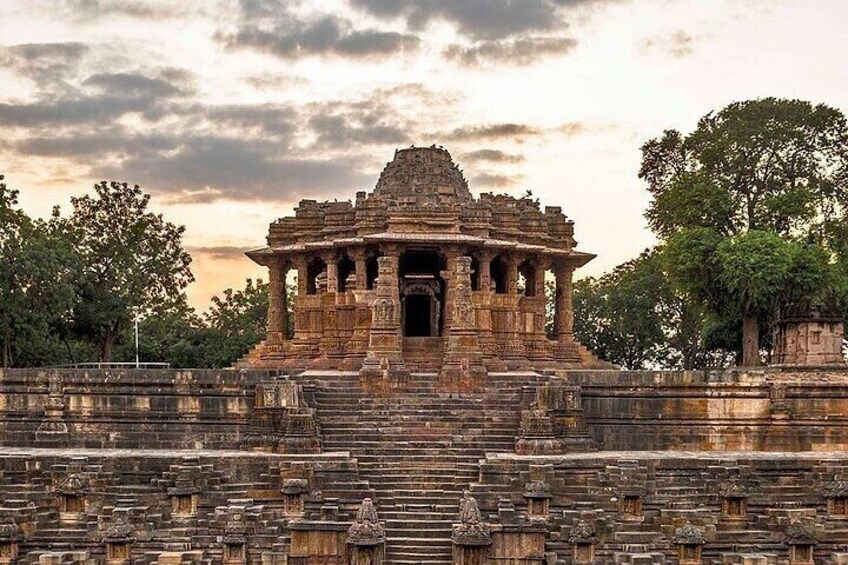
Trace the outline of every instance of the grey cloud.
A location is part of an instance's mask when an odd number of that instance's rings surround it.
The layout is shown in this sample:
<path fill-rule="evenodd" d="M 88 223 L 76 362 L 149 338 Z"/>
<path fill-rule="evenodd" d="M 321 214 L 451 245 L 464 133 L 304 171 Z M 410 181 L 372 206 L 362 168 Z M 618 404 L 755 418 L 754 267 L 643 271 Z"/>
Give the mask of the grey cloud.
<path fill-rule="evenodd" d="M 0 67 L 9 69 L 21 76 L 32 79 L 41 89 L 49 89 L 59 85 L 64 85 L 64 81 L 77 70 L 83 57 L 90 49 L 85 45 L 77 42 L 67 42 L 63 43 L 40 43 L 22 44 L 0 48 Z"/>
<path fill-rule="evenodd" d="M 329 115 L 319 114 L 311 117 L 308 123 L 316 134 L 318 143 L 326 147 L 337 147 L 348 144 L 383 144 L 406 143 L 409 139 L 408 135 L 403 128 L 396 124 L 386 124 L 372 117 L 366 117 L 362 120 L 342 115 Z"/>
<path fill-rule="evenodd" d="M 488 172 L 480 172 L 470 176 L 469 182 L 472 187 L 477 188 L 496 188 L 501 189 L 515 186 L 521 182 L 522 177 Z"/>
<path fill-rule="evenodd" d="M 525 124 L 505 123 L 501 124 L 471 125 L 458 128 L 446 133 L 436 135 L 435 137 L 440 137 L 447 140 L 458 141 L 473 141 L 487 139 L 509 139 L 522 138 L 539 134 L 542 132 L 537 128 Z"/>
<path fill-rule="evenodd" d="M 162 1 L 116 0 L 65 0 L 65 6 L 71 13 L 80 17 L 93 18 L 114 15 L 118 15 L 144 19 L 152 19 L 156 20 L 175 17 L 185 13 L 186 4 L 181 1 L 179 6 Z"/>
<path fill-rule="evenodd" d="M 95 134 L 88 134 L 42 137 L 31 137 L 15 143 L 14 147 L 20 154 L 53 157 L 81 157 L 100 156 L 112 154 L 132 154 L 150 151 L 170 150 L 176 147 L 176 141 L 165 136 L 155 136 L 124 134 L 117 134 L 106 132 L 100 132 Z"/>
<path fill-rule="evenodd" d="M 457 44 L 451 44 L 443 52 L 446 59 L 455 61 L 467 66 L 478 66 L 491 63 L 505 63 L 527 65 L 547 56 L 565 54 L 571 52 L 578 44 L 576 39 L 564 37 L 523 37 L 518 39 L 485 41 L 476 43 L 470 46 L 464 46 Z"/>
<path fill-rule="evenodd" d="M 182 94 L 183 90 L 171 82 L 162 78 L 152 78 L 138 73 L 99 73 L 90 76 L 83 82 L 83 86 L 92 86 L 109 93 L 130 97 L 166 98 Z"/>
<path fill-rule="evenodd" d="M 102 167 L 94 171 L 99 177 L 139 179 L 153 189 L 177 195 L 184 192 L 190 201 L 199 202 L 224 198 L 236 200 L 272 200 L 295 199 L 309 195 L 348 193 L 362 186 L 368 178 L 358 172 L 358 162 L 351 158 L 326 160 L 293 157 L 279 151 L 278 145 L 254 139 L 239 139 L 223 137 L 197 137 L 186 139 L 176 151 L 153 153 L 128 159 L 117 165 Z"/>
<path fill-rule="evenodd" d="M 191 246 L 187 247 L 187 251 L 193 255 L 206 255 L 213 259 L 224 260 L 246 259 L 244 253 L 252 248 L 250 247 L 228 246 Z"/>
<path fill-rule="evenodd" d="M 34 128 L 45 127 L 55 128 L 73 125 L 110 125 L 117 119 L 129 113 L 142 113 L 146 119 L 157 119 L 163 111 L 162 105 L 166 100 L 185 94 L 184 88 L 173 84 L 161 77 L 151 77 L 138 73 L 102 73 L 92 75 L 82 82 L 84 90 L 72 88 L 72 92 L 54 94 L 48 87 L 41 90 L 39 100 L 25 103 L 0 103 L 0 124 L 9 126 Z M 162 76 L 175 76 L 173 71 Z"/>
<path fill-rule="evenodd" d="M 374 29 L 355 30 L 351 22 L 332 15 L 325 15 L 311 22 L 301 19 L 287 12 L 283 4 L 277 12 L 269 12 L 243 0 L 242 9 L 247 5 L 248 14 L 261 17 L 246 17 L 235 33 L 220 36 L 229 48 L 251 48 L 280 57 L 290 59 L 312 55 L 334 55 L 355 58 L 365 58 L 381 55 L 389 55 L 406 50 L 417 49 L 421 40 L 413 35 Z"/>
<path fill-rule="evenodd" d="M 517 163 L 524 161 L 524 155 L 507 153 L 500 150 L 490 149 L 481 149 L 460 155 L 459 160 L 473 163 L 482 162 Z"/>
<path fill-rule="evenodd" d="M 528 32 L 545 31 L 557 28 L 563 23 L 555 2 L 547 0 L 351 0 L 352 5 L 379 17 L 404 17 L 411 28 L 417 29 L 438 18 L 455 24 L 460 32 L 474 39 L 500 39 Z"/>
<path fill-rule="evenodd" d="M 58 126 L 72 124 L 108 124 L 123 115 L 132 112 L 141 112 L 149 109 L 153 101 L 142 98 L 124 98 L 107 95 L 100 95 L 75 98 L 63 98 L 52 101 L 38 102 L 20 104 L 0 103 L 0 124 L 9 126 L 28 127 Z"/>
<path fill-rule="evenodd" d="M 257 90 L 274 90 L 276 91 L 290 87 L 297 86 L 303 86 L 309 84 L 309 81 L 305 78 L 297 76 L 271 75 L 254 75 L 245 78 L 245 82 Z"/>
<path fill-rule="evenodd" d="M 656 36 L 643 38 L 637 44 L 639 51 L 643 53 L 662 53 L 677 58 L 684 57 L 691 54 L 701 37 L 692 35 L 682 30 L 677 30 Z"/>
<path fill-rule="evenodd" d="M 257 104 L 255 105 L 222 105 L 212 106 L 194 105 L 187 109 L 179 110 L 184 114 L 204 117 L 218 126 L 236 127 L 246 132 L 262 133 L 277 137 L 290 137 L 296 130 L 297 110 L 289 106 L 273 104 Z"/>

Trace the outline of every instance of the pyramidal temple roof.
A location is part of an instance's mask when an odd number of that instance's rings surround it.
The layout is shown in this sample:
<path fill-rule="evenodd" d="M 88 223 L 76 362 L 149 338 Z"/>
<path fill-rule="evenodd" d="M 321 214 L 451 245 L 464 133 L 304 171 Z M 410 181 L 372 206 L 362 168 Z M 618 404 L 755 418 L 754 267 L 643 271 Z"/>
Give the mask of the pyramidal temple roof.
<path fill-rule="evenodd" d="M 434 145 L 429 147 L 413 147 L 396 150 L 392 161 L 387 164 L 380 175 L 373 194 L 380 197 L 395 200 L 400 204 L 446 204 L 452 202 L 471 202 L 473 198 L 462 172 L 454 162 L 446 149 Z"/>

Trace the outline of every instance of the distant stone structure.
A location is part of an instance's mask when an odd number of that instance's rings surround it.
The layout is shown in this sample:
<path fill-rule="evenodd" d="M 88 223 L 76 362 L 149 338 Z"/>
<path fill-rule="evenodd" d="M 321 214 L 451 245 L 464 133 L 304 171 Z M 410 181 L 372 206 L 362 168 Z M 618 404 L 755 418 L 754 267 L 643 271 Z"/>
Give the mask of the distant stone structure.
<path fill-rule="evenodd" d="M 775 326 L 774 339 L 775 348 L 773 363 L 780 365 L 813 366 L 827 366 L 844 364 L 843 344 L 844 338 L 844 324 L 840 315 L 825 308 L 813 307 L 808 304 L 797 305 L 781 310 L 781 316 Z"/>
<path fill-rule="evenodd" d="M 402 375 L 415 370 L 437 368 L 453 379 L 473 378 L 486 370 L 539 369 L 550 367 L 596 367 L 602 364 L 574 339 L 571 289 L 573 272 L 595 256 L 575 250 L 572 224 L 557 206 L 541 209 L 534 199 L 487 194 L 474 198 L 462 173 L 445 149 L 433 146 L 397 150 L 371 193 L 357 192 L 355 203 L 302 200 L 293 215 L 272 223 L 266 247 L 247 253 L 250 258 L 269 269 L 270 288 L 267 338 L 239 363 L 239 367 L 299 369 L 361 369 L 370 375 Z M 546 272 L 556 288 L 552 336 L 547 330 Z M 297 292 L 292 313 L 288 312 L 285 279 L 289 271 L 297 272 Z M 293 330 L 289 336 L 289 316 L 293 316 Z"/>
<path fill-rule="evenodd" d="M 273 224 L 269 248 L 250 254 L 272 268 L 268 339 L 245 359 L 240 370 L 0 370 L 0 565 L 848 565 L 848 370 L 835 355 L 842 327 L 836 319 L 808 311 L 782 317 L 776 367 L 678 372 L 605 370 L 572 339 L 569 290 L 571 270 L 591 257 L 574 251 L 570 225 L 556 209 L 542 214 L 532 202 L 501 197 L 472 198 L 445 150 L 400 150 L 373 192 L 352 204 L 301 204 L 296 217 Z M 540 275 L 547 268 L 559 273 L 558 330 L 551 338 L 544 333 Z M 283 273 L 289 265 L 300 265 L 293 337 L 287 334 Z"/>

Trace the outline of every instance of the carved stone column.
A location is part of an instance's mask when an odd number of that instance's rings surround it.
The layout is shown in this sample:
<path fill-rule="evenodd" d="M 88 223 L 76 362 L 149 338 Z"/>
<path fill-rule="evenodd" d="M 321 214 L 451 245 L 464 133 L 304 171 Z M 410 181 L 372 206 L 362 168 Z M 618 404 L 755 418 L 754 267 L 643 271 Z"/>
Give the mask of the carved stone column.
<path fill-rule="evenodd" d="M 573 338 L 573 314 L 572 287 L 573 267 L 563 264 L 558 264 L 555 271 L 556 281 L 555 304 L 555 333 L 557 341 L 561 342 L 571 341 Z"/>
<path fill-rule="evenodd" d="M 494 258 L 494 252 L 490 250 L 483 250 L 479 256 L 479 268 L 480 270 L 478 280 L 478 288 L 482 291 L 490 291 L 492 282 L 491 275 L 491 262 Z"/>
<path fill-rule="evenodd" d="M 520 262 L 518 257 L 513 254 L 509 254 L 506 262 L 507 264 L 507 279 L 506 290 L 508 295 L 516 295 L 518 292 L 518 275 L 519 277 L 518 267 Z"/>
<path fill-rule="evenodd" d="M 357 370 L 361 367 L 364 355 L 368 348 L 370 329 L 372 291 L 367 291 L 367 254 L 364 248 L 348 250 L 348 254 L 355 263 L 355 270 L 354 274 L 355 282 L 351 289 L 354 299 L 354 311 L 353 332 L 344 344 L 345 357 L 340 361 L 340 368 L 347 370 Z"/>
<path fill-rule="evenodd" d="M 483 522 L 476 500 L 466 490 L 460 503 L 460 523 L 453 526 L 452 536 L 453 550 L 453 565 L 487 565 L 490 551 L 492 543 L 491 530 L 489 524 Z"/>
<path fill-rule="evenodd" d="M 285 277 L 289 266 L 288 261 L 276 258 L 268 264 L 269 274 L 269 304 L 267 318 L 266 343 L 271 344 L 278 344 L 287 338 L 287 291 L 285 281 Z"/>
<path fill-rule="evenodd" d="M 408 371 L 404 365 L 402 355 L 401 317 L 398 283 L 398 255 L 379 257 L 378 262 L 379 273 L 375 285 L 375 299 L 372 306 L 372 319 L 369 340 L 369 349 L 360 373 L 363 377 L 381 379 L 383 383 L 395 382 L 406 378 Z"/>
<path fill-rule="evenodd" d="M 447 338 L 447 345 L 443 367 L 441 373 L 442 378 L 450 384 L 468 385 L 485 376 L 486 372 L 481 359 L 471 289 L 471 257 L 463 256 L 452 260 L 455 269 L 449 278 L 452 298 L 451 303 L 451 330 Z"/>
<path fill-rule="evenodd" d="M 40 446 L 58 447 L 67 445 L 70 430 L 64 420 L 66 402 L 61 374 L 57 371 L 49 372 L 48 381 L 48 397 L 45 405 L 42 422 L 36 431 L 35 438 L 35 443 Z"/>
<path fill-rule="evenodd" d="M 348 252 L 351 258 L 355 263 L 356 290 L 362 291 L 367 290 L 367 255 L 365 249 L 353 249 Z"/>
<path fill-rule="evenodd" d="M 502 355 L 510 369 L 515 370 L 529 369 L 529 365 L 526 355 L 526 350 L 521 334 L 521 328 L 523 321 L 523 316 L 521 312 L 521 298 L 518 293 L 518 267 L 522 259 L 511 252 L 506 258 L 507 272 L 506 297 L 511 301 L 508 305 L 510 309 L 507 315 L 507 342 Z"/>
<path fill-rule="evenodd" d="M 328 251 L 321 254 L 321 257 L 326 266 L 327 286 L 327 293 L 338 293 L 338 270 L 337 255 L 335 251 Z"/>
<path fill-rule="evenodd" d="M 386 539 L 384 526 L 379 520 L 375 506 L 370 498 L 365 498 L 361 505 L 354 523 L 349 529 L 346 543 L 348 547 L 349 565 L 382 565 L 384 556 Z"/>
<path fill-rule="evenodd" d="M 298 282 L 297 291 L 298 296 L 305 296 L 308 292 L 308 258 L 305 256 L 298 256 L 294 261 L 295 267 L 297 271 Z"/>
<path fill-rule="evenodd" d="M 492 297 L 494 293 L 492 289 L 491 264 L 495 254 L 492 250 L 483 250 L 479 256 L 479 265 L 480 271 L 478 281 L 478 290 L 475 306 L 476 310 L 476 325 L 478 333 L 480 348 L 485 352 L 489 365 L 495 357 L 496 347 L 493 331 L 492 306 Z M 500 366 L 496 368 L 503 370 L 505 366 Z"/>
<path fill-rule="evenodd" d="M 19 553 L 19 547 L 23 537 L 20 527 L 12 520 L 0 525 L 0 565 L 14 565 L 17 561 Z"/>
<path fill-rule="evenodd" d="M 450 333 L 452 326 L 453 305 L 454 293 L 454 274 L 456 270 L 456 262 L 459 256 L 455 249 L 445 249 L 446 263 L 446 269 L 440 273 L 445 283 L 444 298 L 444 319 L 443 334 L 446 338 Z"/>

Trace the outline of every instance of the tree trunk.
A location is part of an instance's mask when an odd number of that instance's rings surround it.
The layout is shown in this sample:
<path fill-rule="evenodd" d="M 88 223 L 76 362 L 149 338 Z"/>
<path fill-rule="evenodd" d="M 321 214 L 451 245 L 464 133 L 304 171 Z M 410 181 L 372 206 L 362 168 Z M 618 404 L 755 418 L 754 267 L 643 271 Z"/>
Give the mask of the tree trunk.
<path fill-rule="evenodd" d="M 744 314 L 742 322 L 742 365 L 747 367 L 750 366 L 759 366 L 761 363 L 759 353 L 759 321 L 757 315 Z"/>
<path fill-rule="evenodd" d="M 10 326 L 7 325 L 4 329 L 3 348 L 3 362 L 2 366 L 4 369 L 12 367 L 14 362 L 13 358 L 12 341 L 12 334 Z"/>
<path fill-rule="evenodd" d="M 116 334 L 109 328 L 104 331 L 101 343 L 100 362 L 103 363 L 109 363 L 112 359 L 112 352 Z"/>
<path fill-rule="evenodd" d="M 68 354 L 68 358 L 71 364 L 76 364 L 75 358 L 69 341 L 67 337 L 63 337 L 62 340 Z"/>

